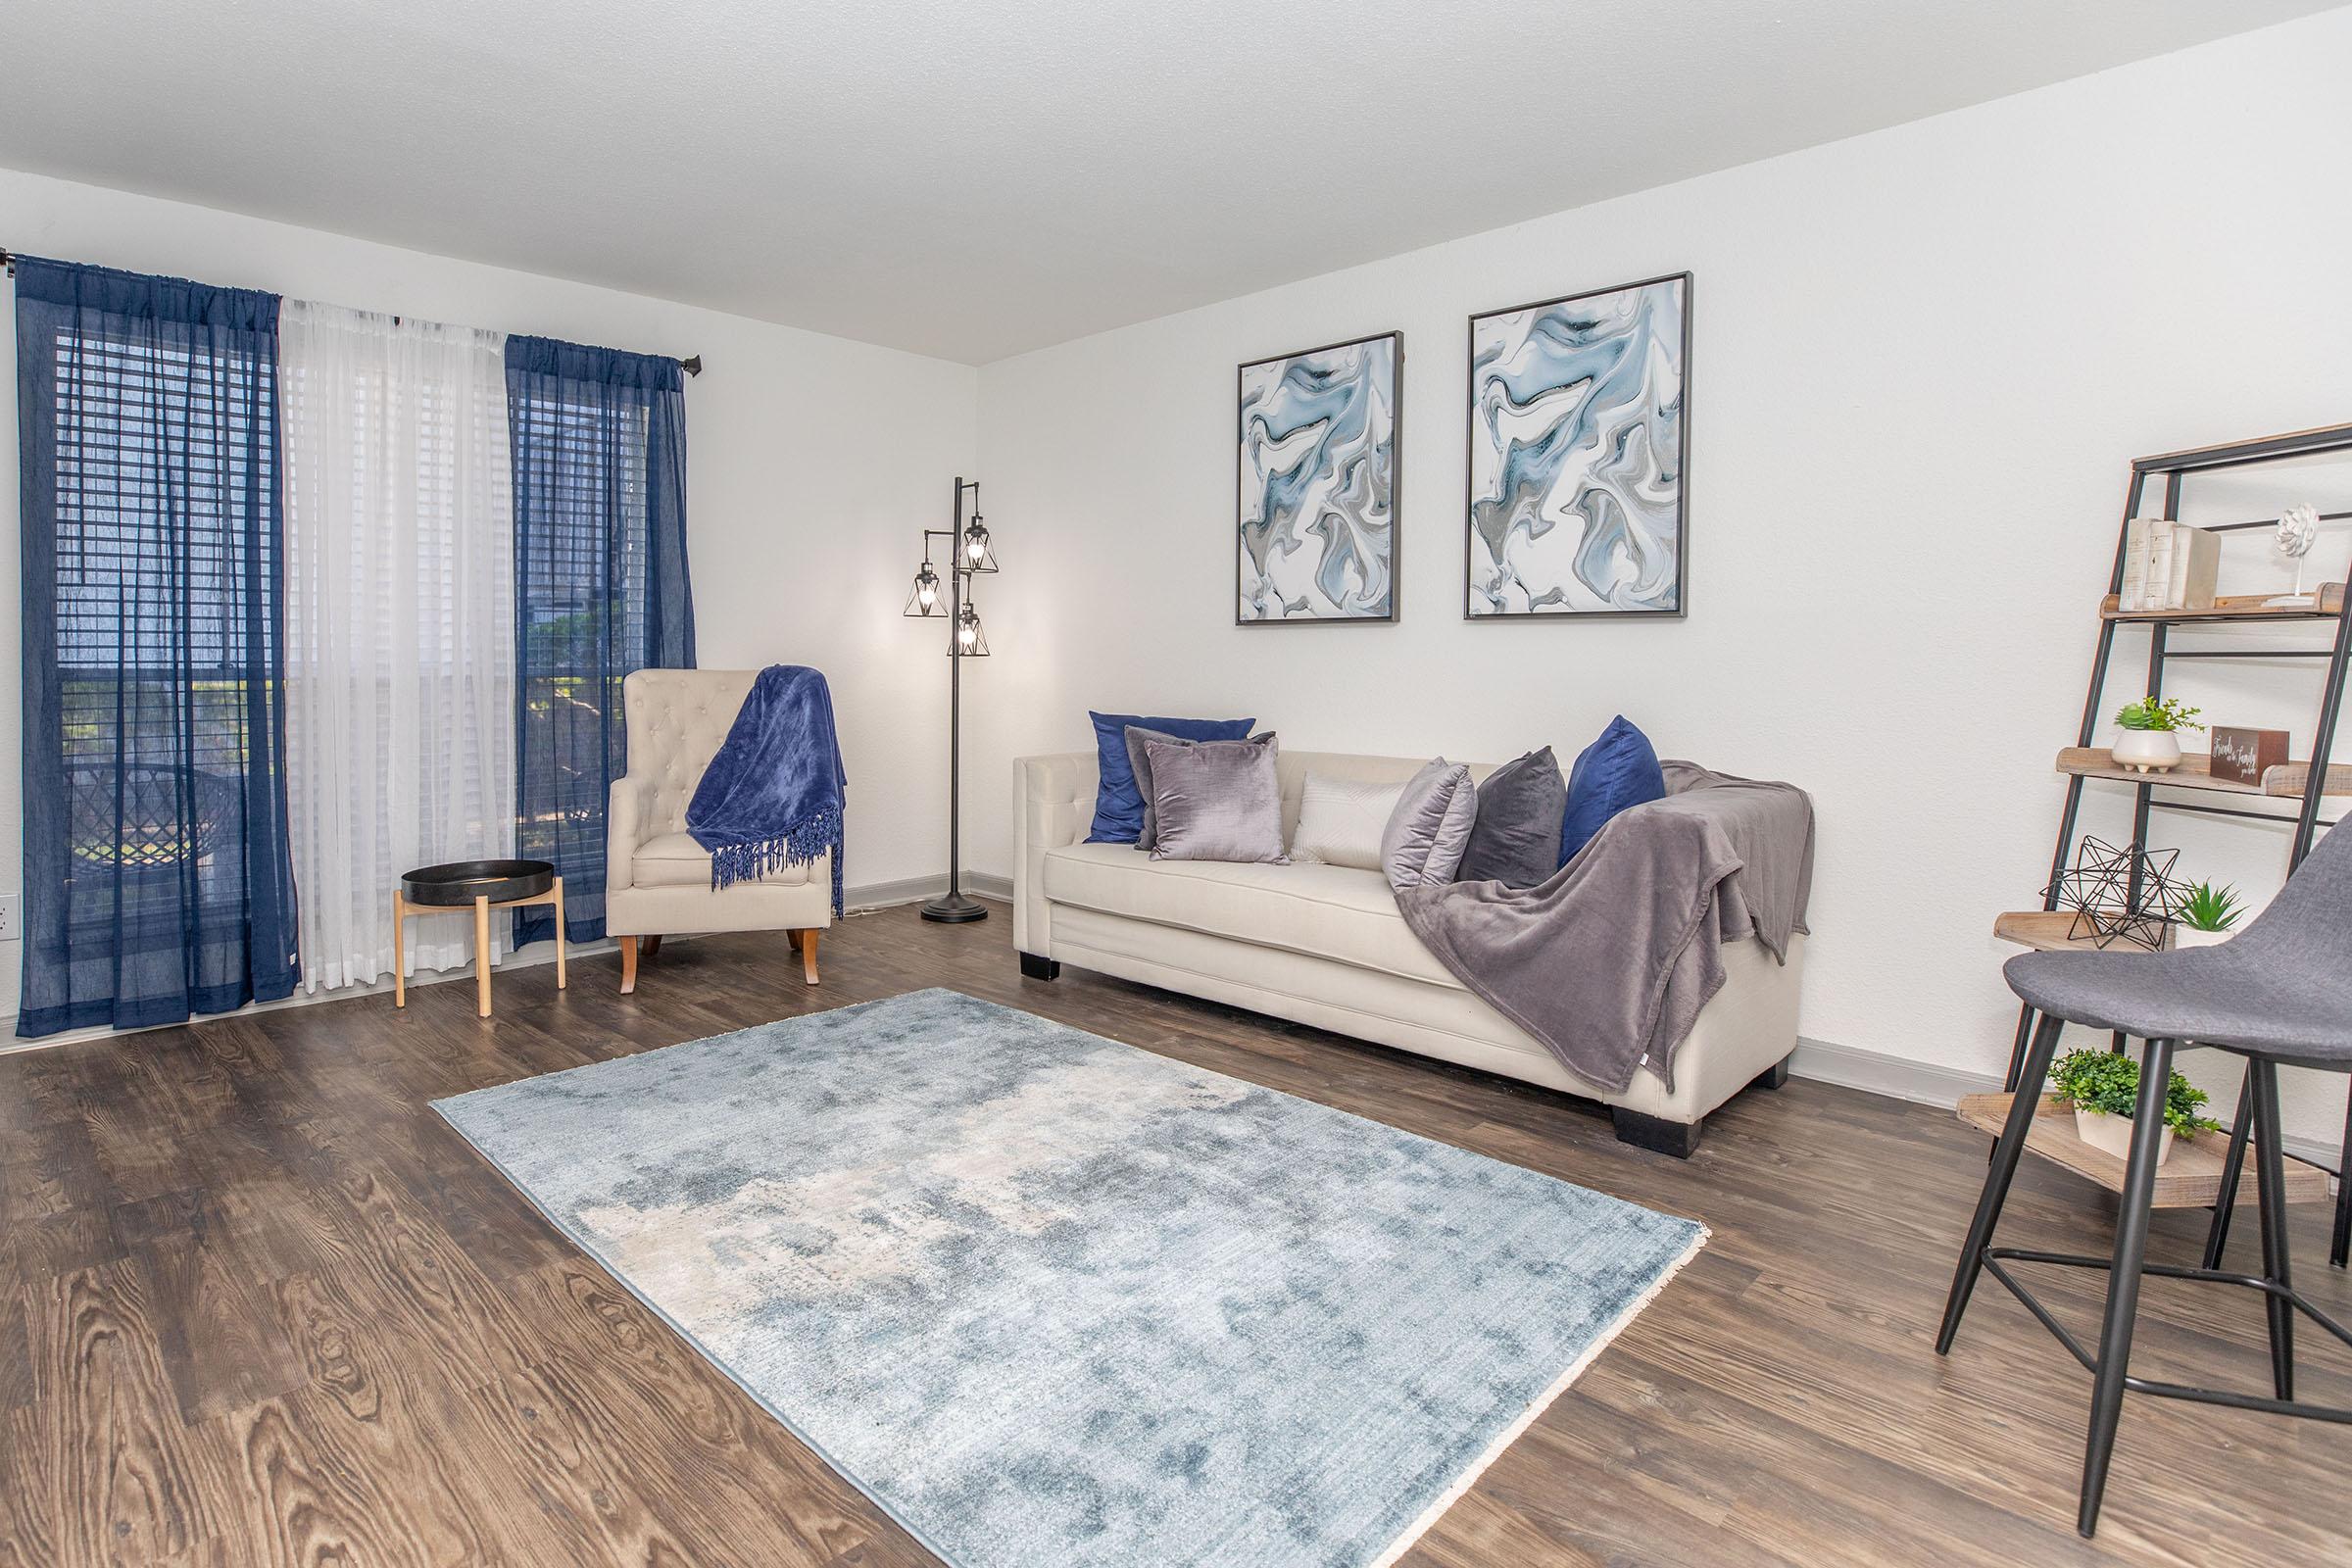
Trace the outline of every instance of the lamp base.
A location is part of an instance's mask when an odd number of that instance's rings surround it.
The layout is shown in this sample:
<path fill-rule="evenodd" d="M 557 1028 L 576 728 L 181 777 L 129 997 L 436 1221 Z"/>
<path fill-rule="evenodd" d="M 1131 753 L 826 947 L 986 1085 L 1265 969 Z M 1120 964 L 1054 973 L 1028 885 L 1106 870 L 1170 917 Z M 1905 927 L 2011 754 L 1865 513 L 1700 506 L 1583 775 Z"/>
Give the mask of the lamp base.
<path fill-rule="evenodd" d="M 956 891 L 922 905 L 920 914 L 925 920 L 943 923 L 969 923 L 986 919 L 989 912 L 983 904 Z"/>

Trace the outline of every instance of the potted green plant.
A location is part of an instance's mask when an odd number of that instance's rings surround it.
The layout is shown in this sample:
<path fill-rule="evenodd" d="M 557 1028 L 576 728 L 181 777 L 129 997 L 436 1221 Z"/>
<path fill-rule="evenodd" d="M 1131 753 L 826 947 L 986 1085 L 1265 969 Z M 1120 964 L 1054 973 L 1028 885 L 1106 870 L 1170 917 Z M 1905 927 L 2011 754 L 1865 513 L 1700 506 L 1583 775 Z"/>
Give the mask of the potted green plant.
<path fill-rule="evenodd" d="M 2085 1143 L 2119 1158 L 2128 1156 L 2140 1086 L 2140 1062 L 2127 1054 L 2103 1050 L 2084 1050 L 2072 1053 L 2055 1063 L 2049 1076 L 2054 1089 L 2075 1110 L 2078 1133 Z M 2170 1074 L 2158 1158 L 2159 1166 L 2170 1156 L 2175 1136 L 2189 1138 L 2218 1125 L 2197 1113 L 2208 1098 L 2177 1071 Z"/>
<path fill-rule="evenodd" d="M 2242 906 L 2233 886 L 2217 889 L 2207 881 L 2193 885 L 2173 926 L 2173 947 L 2180 948 L 2216 945 L 2228 940 L 2242 911 Z"/>
<path fill-rule="evenodd" d="M 2110 751 L 2115 764 L 2142 772 L 2165 771 L 2179 764 L 2181 759 L 2178 731 L 2206 727 L 2194 717 L 2202 710 L 2173 699 L 2150 696 L 2123 707 L 2115 716 L 2121 730 Z"/>

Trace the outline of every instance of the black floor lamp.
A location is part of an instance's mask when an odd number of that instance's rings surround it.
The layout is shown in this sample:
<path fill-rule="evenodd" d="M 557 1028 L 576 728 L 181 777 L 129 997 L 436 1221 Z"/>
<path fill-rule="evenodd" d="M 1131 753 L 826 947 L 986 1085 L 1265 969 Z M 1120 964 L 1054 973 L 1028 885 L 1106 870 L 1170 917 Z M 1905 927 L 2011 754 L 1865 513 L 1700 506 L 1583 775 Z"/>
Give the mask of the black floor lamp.
<path fill-rule="evenodd" d="M 973 922 L 987 918 L 987 907 L 962 893 L 959 886 L 960 759 L 960 665 L 965 659 L 987 657 L 989 650 L 976 608 L 970 602 L 970 577 L 998 571 L 989 535 L 978 510 L 978 482 L 956 478 L 954 491 L 953 525 L 949 530 L 924 529 L 924 558 L 903 614 L 911 618 L 949 618 L 951 629 L 947 651 L 951 663 L 950 771 L 951 779 L 949 872 L 947 892 L 922 906 L 921 914 L 927 920 L 950 923 Z M 946 603 L 942 605 L 942 580 L 932 562 L 931 541 L 947 538 L 952 561 L 946 581 Z M 963 512 L 967 491 L 973 509 L 967 524 Z"/>

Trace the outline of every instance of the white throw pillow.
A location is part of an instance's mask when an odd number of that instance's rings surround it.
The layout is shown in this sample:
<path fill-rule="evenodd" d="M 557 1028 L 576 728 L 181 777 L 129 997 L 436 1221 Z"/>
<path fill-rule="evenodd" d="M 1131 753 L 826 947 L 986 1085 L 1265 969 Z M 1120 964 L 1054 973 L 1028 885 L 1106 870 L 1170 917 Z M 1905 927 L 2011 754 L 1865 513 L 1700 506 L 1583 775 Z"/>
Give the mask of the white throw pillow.
<path fill-rule="evenodd" d="M 1381 836 L 1404 789 L 1404 782 L 1379 783 L 1334 778 L 1309 772 L 1304 783 L 1298 819 L 1290 849 L 1292 860 L 1376 870 L 1382 868 Z"/>

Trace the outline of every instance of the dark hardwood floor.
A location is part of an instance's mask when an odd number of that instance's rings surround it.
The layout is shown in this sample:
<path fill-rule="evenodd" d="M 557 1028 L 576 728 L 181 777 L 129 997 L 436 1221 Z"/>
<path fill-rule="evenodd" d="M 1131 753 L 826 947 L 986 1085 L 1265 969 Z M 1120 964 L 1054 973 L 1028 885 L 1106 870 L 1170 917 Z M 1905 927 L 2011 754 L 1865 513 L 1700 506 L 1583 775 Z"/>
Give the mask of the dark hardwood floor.
<path fill-rule="evenodd" d="M 542 966 L 500 977 L 495 1020 L 475 1019 L 469 984 L 323 1004 L 0 1058 L 0 1564 L 707 1564 L 875 1568 L 933 1560 L 564 1241 L 427 1107 L 452 1093 L 927 985 L 948 985 L 1706 1222 L 1712 1243 L 1404 1559 L 1415 1568 L 1570 1563 L 1822 1564 L 2324 1563 L 2352 1561 L 2352 1430 L 2130 1400 L 2099 1539 L 2072 1534 L 2088 1382 L 1996 1283 L 1985 1282 L 1950 1360 L 1930 1346 L 1986 1146 L 1948 1114 L 1800 1081 L 1726 1107 L 1689 1163 L 1617 1145 L 1598 1107 L 1068 969 L 1056 984 L 1019 979 L 1004 912 L 980 926 L 932 927 L 905 908 L 852 920 L 823 943 L 824 984 L 809 989 L 780 935 L 670 943 L 624 1000 L 612 956 L 574 963 L 567 994 Z M 2152 1282 L 2139 1340 L 2149 1372 L 2259 1388 L 2268 1374 L 2253 1298 Z M 2002 1235 L 2011 1242 L 2104 1250 L 2112 1208 L 2067 1176 L 2029 1160 Z M 2352 1314 L 2352 1283 L 2324 1267 L 2323 1209 L 2297 1214 L 2294 1262 L 2322 1300 Z M 2352 1403 L 2352 1360 L 2306 1330 L 2304 1395 Z M 2160 1214 L 2151 1255 L 2193 1261 L 2202 1215 Z M 2082 1334 L 2097 1330 L 2087 1282 L 2055 1281 L 2051 1292 Z M 2250 1216 L 2231 1255 L 2253 1256 Z"/>

